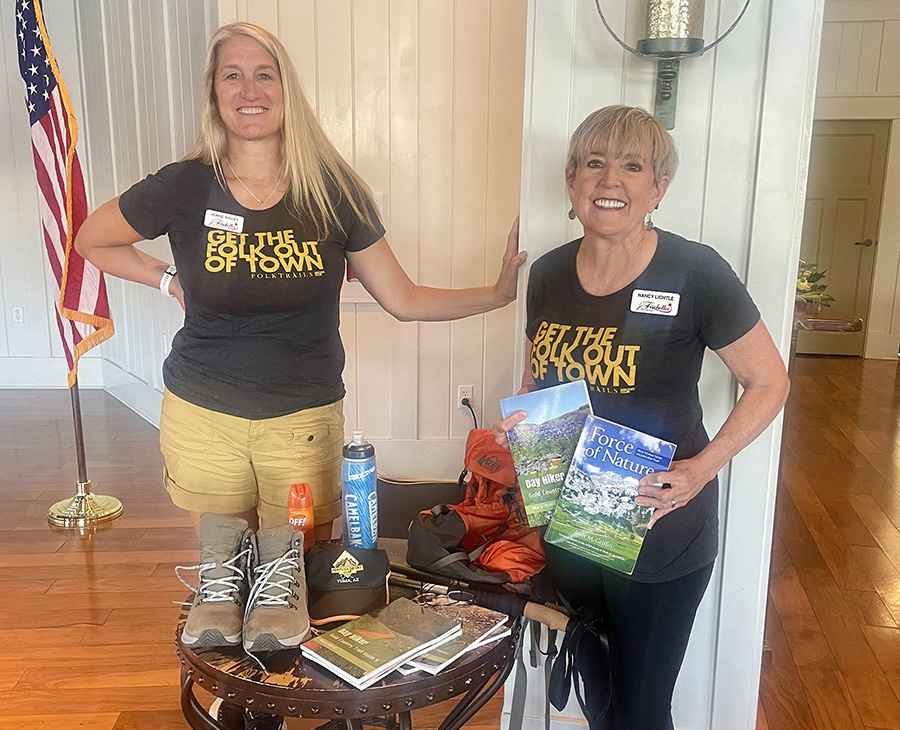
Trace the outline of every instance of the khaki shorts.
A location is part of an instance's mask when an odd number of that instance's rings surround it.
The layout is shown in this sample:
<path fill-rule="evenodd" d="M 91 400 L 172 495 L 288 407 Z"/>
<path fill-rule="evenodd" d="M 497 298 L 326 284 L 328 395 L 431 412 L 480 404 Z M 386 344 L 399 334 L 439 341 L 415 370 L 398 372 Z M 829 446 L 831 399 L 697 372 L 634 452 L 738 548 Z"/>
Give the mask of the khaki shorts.
<path fill-rule="evenodd" d="M 232 514 L 255 509 L 268 524 L 287 523 L 287 500 L 291 484 L 305 481 L 312 488 L 316 524 L 322 524 L 341 516 L 341 451 L 344 439 L 342 401 L 270 419 L 249 420 L 208 410 L 187 402 L 166 390 L 164 394 L 160 422 L 160 448 L 165 460 L 164 483 L 175 505 L 190 511 Z"/>

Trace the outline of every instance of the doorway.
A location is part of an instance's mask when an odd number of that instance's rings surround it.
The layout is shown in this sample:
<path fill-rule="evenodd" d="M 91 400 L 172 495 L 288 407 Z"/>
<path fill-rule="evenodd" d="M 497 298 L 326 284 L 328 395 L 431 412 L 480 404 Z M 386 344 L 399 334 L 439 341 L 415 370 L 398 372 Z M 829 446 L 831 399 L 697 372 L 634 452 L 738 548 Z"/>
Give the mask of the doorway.
<path fill-rule="evenodd" d="M 798 333 L 797 353 L 863 356 L 874 265 L 890 126 L 888 121 L 818 121 L 814 124 L 810 155 L 810 163 L 800 255 L 802 260 L 816 265 L 819 271 L 826 271 L 827 293 L 834 298 L 830 311 L 826 308 L 822 315 L 844 318 L 860 317 L 863 321 L 863 330 L 859 332 L 802 331 Z"/>

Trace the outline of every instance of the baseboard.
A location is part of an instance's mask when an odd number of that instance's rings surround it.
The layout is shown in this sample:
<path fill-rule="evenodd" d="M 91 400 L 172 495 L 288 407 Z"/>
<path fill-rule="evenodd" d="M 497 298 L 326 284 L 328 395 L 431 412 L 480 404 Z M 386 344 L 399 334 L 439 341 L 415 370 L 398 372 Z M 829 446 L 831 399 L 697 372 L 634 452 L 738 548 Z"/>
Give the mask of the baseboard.
<path fill-rule="evenodd" d="M 0 388 L 67 388 L 67 364 L 64 357 L 0 357 Z M 98 357 L 84 357 L 79 361 L 78 382 L 80 388 L 103 388 L 102 360 Z"/>
<path fill-rule="evenodd" d="M 550 726 L 552 730 L 588 730 L 588 724 L 586 720 L 580 718 L 562 717 L 557 715 L 551 714 Z M 523 730 L 545 730 L 545 721 L 543 716 L 539 717 L 523 715 L 521 726 Z M 501 730 L 509 730 L 510 724 L 510 713 L 506 711 L 501 713 L 501 721 L 500 726 Z"/>
<path fill-rule="evenodd" d="M 109 361 L 103 360 L 102 379 L 104 389 L 114 397 L 158 429 L 162 397 L 162 393 Z"/>

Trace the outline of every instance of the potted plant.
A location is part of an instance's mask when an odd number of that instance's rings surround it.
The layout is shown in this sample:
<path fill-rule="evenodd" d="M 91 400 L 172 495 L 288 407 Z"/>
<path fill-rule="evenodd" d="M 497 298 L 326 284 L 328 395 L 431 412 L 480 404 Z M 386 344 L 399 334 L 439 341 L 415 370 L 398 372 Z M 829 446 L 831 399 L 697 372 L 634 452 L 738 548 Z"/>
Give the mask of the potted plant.
<path fill-rule="evenodd" d="M 827 285 L 823 280 L 827 271 L 818 271 L 816 264 L 799 260 L 795 299 L 795 308 L 799 311 L 809 314 L 816 314 L 822 306 L 830 307 L 835 298 L 826 293 Z"/>

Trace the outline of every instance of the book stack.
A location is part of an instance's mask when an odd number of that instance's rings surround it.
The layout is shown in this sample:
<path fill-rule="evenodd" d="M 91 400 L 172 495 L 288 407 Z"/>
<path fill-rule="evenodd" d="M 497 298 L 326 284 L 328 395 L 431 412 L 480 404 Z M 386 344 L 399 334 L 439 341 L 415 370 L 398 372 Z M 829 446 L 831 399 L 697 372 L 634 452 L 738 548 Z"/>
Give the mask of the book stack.
<path fill-rule="evenodd" d="M 365 689 L 405 663 L 428 652 L 461 635 L 460 621 L 450 615 L 445 615 L 401 597 L 381 609 L 348 622 L 302 644 L 301 652 L 304 657 L 320 665 L 358 689 Z"/>
<path fill-rule="evenodd" d="M 576 381 L 500 400 L 500 407 L 504 418 L 519 410 L 527 411 L 527 417 L 508 432 L 509 442 L 529 525 L 549 524 L 544 536 L 545 540 L 600 564 L 628 574 L 633 572 L 653 509 L 634 504 L 643 475 L 668 471 L 676 449 L 675 444 L 595 416 L 591 413 L 587 387 L 584 381 Z"/>

